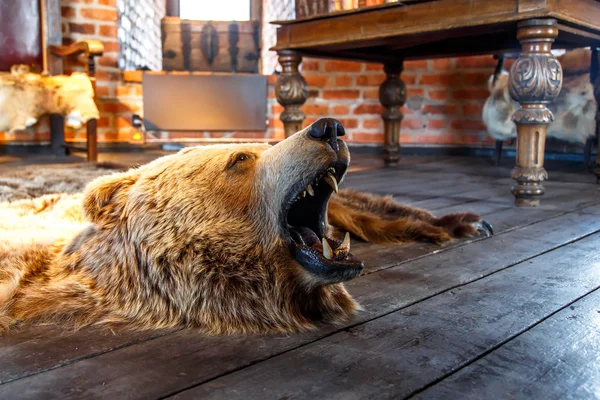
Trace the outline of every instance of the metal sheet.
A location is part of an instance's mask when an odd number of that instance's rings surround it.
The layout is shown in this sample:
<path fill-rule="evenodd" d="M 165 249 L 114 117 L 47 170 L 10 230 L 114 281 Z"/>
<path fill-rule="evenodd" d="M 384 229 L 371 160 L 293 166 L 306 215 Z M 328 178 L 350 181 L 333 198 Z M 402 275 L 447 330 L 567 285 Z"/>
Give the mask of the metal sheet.
<path fill-rule="evenodd" d="M 250 74 L 227 74 L 205 73 L 177 74 L 153 73 L 149 72 L 143 74 L 144 122 L 147 130 L 203 131 L 262 131 L 266 129 L 267 98 L 267 83 L 266 76 Z"/>

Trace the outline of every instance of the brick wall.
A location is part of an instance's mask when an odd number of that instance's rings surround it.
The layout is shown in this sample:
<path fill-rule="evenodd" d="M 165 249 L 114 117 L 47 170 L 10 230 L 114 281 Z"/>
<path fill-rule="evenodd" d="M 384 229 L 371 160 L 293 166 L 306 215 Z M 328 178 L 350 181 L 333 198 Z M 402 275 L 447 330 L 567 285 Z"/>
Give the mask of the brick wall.
<path fill-rule="evenodd" d="M 481 119 L 481 108 L 488 95 L 487 82 L 495 67 L 495 60 L 490 56 L 414 61 L 406 62 L 404 71 L 401 76 L 407 87 L 407 101 L 403 109 L 405 117 L 401 126 L 401 142 L 405 144 L 432 144 L 477 145 L 494 143 L 489 139 Z M 379 143 L 383 142 L 383 125 L 380 115 L 382 111 L 378 98 L 378 86 L 385 78 L 381 65 L 351 62 L 305 59 L 301 67 L 303 75 L 309 85 L 309 98 L 303 109 L 307 116 L 307 124 L 326 115 L 340 119 L 346 128 L 348 140 L 356 142 Z M 270 99 L 271 120 L 273 125 L 271 130 L 273 136 L 280 136 L 282 127 L 277 117 L 283 108 Z"/>
<path fill-rule="evenodd" d="M 65 42 L 84 39 L 96 39 L 104 42 L 105 54 L 98 59 L 97 76 L 98 103 L 101 114 L 98 137 L 100 142 L 133 141 L 135 132 L 130 123 L 132 113 L 141 113 L 142 97 L 141 84 L 124 82 L 119 67 L 119 33 L 126 36 L 128 32 L 118 25 L 119 11 L 129 13 L 127 18 L 132 23 L 144 17 L 146 24 L 138 25 L 133 36 L 127 36 L 125 50 L 130 49 L 130 54 L 121 54 L 122 63 L 156 65 L 156 55 L 160 55 L 160 48 L 156 48 L 152 56 L 145 60 L 141 55 L 157 45 L 147 45 L 156 41 L 165 0 L 62 0 L 63 30 Z M 495 63 L 491 56 L 407 62 L 402 77 L 408 87 L 408 100 L 404 108 L 405 118 L 402 124 L 401 139 L 402 144 L 459 144 L 477 145 L 493 143 L 487 136 L 480 118 L 481 108 L 487 95 L 486 81 L 493 71 Z M 304 108 L 307 124 L 323 116 L 331 116 L 341 120 L 347 128 L 348 140 L 361 143 L 381 143 L 383 139 L 383 125 L 380 118 L 381 108 L 378 101 L 378 85 L 385 79 L 380 65 L 307 59 L 302 63 L 302 72 L 310 87 L 309 98 Z M 281 107 L 275 102 L 273 85 L 277 76 L 270 76 L 268 107 L 269 128 L 264 132 L 238 132 L 220 133 L 200 132 L 195 138 L 283 138 L 283 128 L 279 118 Z M 49 139 L 47 124 L 43 123 L 29 131 L 10 135 L 0 133 L 0 141 L 37 141 Z M 180 141 L 190 134 L 161 132 L 152 136 L 157 139 Z M 67 132 L 67 141 L 81 141 L 85 139 L 85 129 Z M 69 63 L 67 70 L 84 69 L 84 59 Z M 139 39 L 148 37 L 147 44 Z M 147 36 L 140 33 L 149 30 Z"/>

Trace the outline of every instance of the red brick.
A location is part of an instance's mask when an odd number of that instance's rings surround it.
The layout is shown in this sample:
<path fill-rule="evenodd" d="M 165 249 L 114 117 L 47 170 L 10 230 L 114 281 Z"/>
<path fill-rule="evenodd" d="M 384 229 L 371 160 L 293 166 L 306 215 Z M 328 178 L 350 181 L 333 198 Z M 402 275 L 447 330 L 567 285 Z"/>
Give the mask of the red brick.
<path fill-rule="evenodd" d="M 403 72 L 401 76 L 401 80 L 407 85 L 411 85 L 416 83 L 416 74 L 412 72 Z"/>
<path fill-rule="evenodd" d="M 435 70 L 447 70 L 451 68 L 452 68 L 452 59 L 448 58 L 443 58 L 439 59 L 434 59 L 432 62 L 434 71 Z"/>
<path fill-rule="evenodd" d="M 106 103 L 99 105 L 101 106 L 101 110 L 106 113 L 122 113 L 129 112 L 132 110 L 126 104 L 114 102 L 106 102 Z"/>
<path fill-rule="evenodd" d="M 486 130 L 485 125 L 482 120 L 454 120 L 450 122 L 450 128 L 457 130 Z"/>
<path fill-rule="evenodd" d="M 420 88 L 408 88 L 407 91 L 407 98 L 411 96 L 417 96 L 424 97 L 425 95 L 424 89 Z"/>
<path fill-rule="evenodd" d="M 373 63 L 365 63 L 365 70 L 368 71 L 383 71 L 383 67 L 381 64 Z"/>
<path fill-rule="evenodd" d="M 448 121 L 441 119 L 428 119 L 427 124 L 427 129 L 430 130 L 437 130 L 446 129 L 446 122 Z"/>
<path fill-rule="evenodd" d="M 353 100 L 360 98 L 360 90 L 324 90 L 322 94 L 322 98 L 325 99 Z"/>
<path fill-rule="evenodd" d="M 349 107 L 344 105 L 336 105 L 338 106 L 333 106 L 332 111 L 331 110 L 333 116 L 338 116 L 345 115 L 349 114 Z"/>
<path fill-rule="evenodd" d="M 402 120 L 401 125 L 401 129 L 422 129 L 426 127 L 427 125 L 424 120 L 420 119 L 410 118 L 406 118 Z"/>
<path fill-rule="evenodd" d="M 425 114 L 439 114 L 454 115 L 458 113 L 458 106 L 454 104 L 449 104 L 437 105 L 427 104 L 423 106 L 421 111 Z"/>
<path fill-rule="evenodd" d="M 106 116 L 102 116 L 98 119 L 97 124 L 97 126 L 100 128 L 105 127 L 109 127 L 110 125 L 110 118 Z"/>
<path fill-rule="evenodd" d="M 448 90 L 446 89 L 428 89 L 427 92 L 428 98 L 432 100 L 436 100 L 440 101 L 449 99 L 448 98 Z"/>
<path fill-rule="evenodd" d="M 428 61 L 426 60 L 412 60 L 410 61 L 405 61 L 404 64 L 404 69 L 407 70 L 427 69 L 428 67 Z"/>
<path fill-rule="evenodd" d="M 99 25 L 99 35 L 112 38 L 117 38 L 118 28 L 116 25 Z"/>
<path fill-rule="evenodd" d="M 437 134 L 433 135 L 428 134 L 416 135 L 415 139 L 415 143 L 428 144 L 452 144 L 456 142 L 455 136 L 452 134 L 446 133 Z"/>
<path fill-rule="evenodd" d="M 425 73 L 420 76 L 419 80 L 419 84 L 424 85 L 436 85 L 451 86 L 460 84 L 462 74 L 458 73 Z"/>
<path fill-rule="evenodd" d="M 357 142 L 364 142 L 379 143 L 383 143 L 384 141 L 384 137 L 383 133 L 377 133 L 357 132 L 353 132 L 352 135 L 352 140 L 350 141 Z"/>
<path fill-rule="evenodd" d="M 323 69 L 327 72 L 360 72 L 362 69 L 362 64 L 357 62 L 341 61 L 326 61 Z"/>
<path fill-rule="evenodd" d="M 279 104 L 275 104 L 271 105 L 271 113 L 273 116 L 278 115 L 284 111 L 284 107 Z"/>
<path fill-rule="evenodd" d="M 464 76 L 464 84 L 467 85 L 482 85 L 486 84 L 488 80 L 491 75 L 491 73 L 484 73 L 472 72 L 470 73 L 466 73 Z"/>
<path fill-rule="evenodd" d="M 320 62 L 317 60 L 305 60 L 307 61 L 303 61 L 300 65 L 300 70 L 303 71 L 319 71 L 320 69 Z"/>
<path fill-rule="evenodd" d="M 115 71 L 104 71 L 100 70 L 102 71 L 97 71 L 95 76 L 96 76 L 97 81 L 102 81 L 106 82 L 111 81 L 115 81 L 119 79 L 119 73 Z"/>
<path fill-rule="evenodd" d="M 317 115 L 324 116 L 329 114 L 329 105 L 315 104 L 313 104 L 303 105 L 302 110 L 308 115 Z"/>
<path fill-rule="evenodd" d="M 110 67 L 118 67 L 117 60 L 117 58 L 112 56 L 102 56 L 97 58 L 97 63 L 100 65 Z"/>
<path fill-rule="evenodd" d="M 475 103 L 473 104 L 466 104 L 462 105 L 463 113 L 465 115 L 477 115 L 481 116 L 483 104 L 479 103 Z"/>
<path fill-rule="evenodd" d="M 339 76 L 335 77 L 335 86 L 351 86 L 353 81 L 353 77 L 344 75 L 345 76 Z"/>
<path fill-rule="evenodd" d="M 359 122 L 358 124 L 358 119 L 354 118 L 339 118 L 338 120 L 341 122 L 345 129 L 354 129 L 358 128 Z"/>
<path fill-rule="evenodd" d="M 117 0 L 97 0 L 98 4 L 103 5 L 114 7 L 116 7 Z"/>
<path fill-rule="evenodd" d="M 88 8 L 81 8 L 80 13 L 81 17 L 89 19 L 99 20 L 106 21 L 117 21 L 117 11 L 110 9 Z"/>
<path fill-rule="evenodd" d="M 370 100 L 374 99 L 378 100 L 379 98 L 379 90 L 378 88 L 375 88 L 371 89 L 363 89 L 363 99 L 367 99 Z"/>
<path fill-rule="evenodd" d="M 118 52 L 119 48 L 119 43 L 116 41 L 103 41 L 104 48 L 104 52 L 106 53 L 113 52 Z"/>
<path fill-rule="evenodd" d="M 456 66 L 459 68 L 492 68 L 496 66 L 497 62 L 492 56 L 486 56 L 475 56 L 458 58 L 456 61 Z"/>
<path fill-rule="evenodd" d="M 105 86 L 97 86 L 96 89 L 96 94 L 98 97 L 102 97 L 109 96 L 109 88 Z"/>
<path fill-rule="evenodd" d="M 61 16 L 64 18 L 73 18 L 76 16 L 76 12 L 75 8 L 66 6 L 62 6 L 61 9 Z"/>
<path fill-rule="evenodd" d="M 279 75 L 277 74 L 272 74 L 267 76 L 267 81 L 268 85 L 275 85 L 279 77 Z"/>
<path fill-rule="evenodd" d="M 306 81 L 309 86 L 319 87 L 323 87 L 328 86 L 328 85 L 330 81 L 328 77 L 319 75 L 316 75 L 312 76 L 306 76 L 304 77 Z"/>
<path fill-rule="evenodd" d="M 284 127 L 283 122 L 278 118 L 270 118 L 269 121 L 269 125 L 267 125 L 271 128 L 283 129 Z"/>
<path fill-rule="evenodd" d="M 362 127 L 366 129 L 381 129 L 383 126 L 382 119 L 380 118 L 370 118 L 368 119 L 364 119 L 362 123 Z"/>
<path fill-rule="evenodd" d="M 122 117 L 117 117 L 116 120 L 116 124 L 118 128 L 130 128 L 131 126 L 131 120 L 130 118 Z"/>
<path fill-rule="evenodd" d="M 371 74 L 369 75 L 360 75 L 356 77 L 356 85 L 359 86 L 379 86 L 385 79 L 385 75 L 383 74 Z"/>
<path fill-rule="evenodd" d="M 452 92 L 452 95 L 455 100 L 485 100 L 489 95 L 489 91 L 485 88 L 460 88 L 462 89 L 457 89 Z"/>
<path fill-rule="evenodd" d="M 82 23 L 84 24 L 76 23 L 69 23 L 69 31 L 72 33 L 93 34 L 95 33 L 95 26 L 94 24 Z"/>
<path fill-rule="evenodd" d="M 359 104 L 354 110 L 354 114 L 360 115 L 365 114 L 381 114 L 383 111 L 383 107 L 379 104 Z"/>

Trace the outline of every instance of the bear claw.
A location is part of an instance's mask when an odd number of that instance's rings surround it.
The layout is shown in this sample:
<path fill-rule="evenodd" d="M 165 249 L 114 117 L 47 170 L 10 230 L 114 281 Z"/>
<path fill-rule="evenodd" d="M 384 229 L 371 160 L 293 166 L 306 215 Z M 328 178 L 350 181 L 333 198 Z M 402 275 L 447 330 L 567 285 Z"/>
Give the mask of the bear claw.
<path fill-rule="evenodd" d="M 473 227 L 475 227 L 478 231 L 482 232 L 487 236 L 485 237 L 490 237 L 494 235 L 494 233 L 493 226 L 488 222 L 484 220 L 482 220 L 472 223 Z"/>

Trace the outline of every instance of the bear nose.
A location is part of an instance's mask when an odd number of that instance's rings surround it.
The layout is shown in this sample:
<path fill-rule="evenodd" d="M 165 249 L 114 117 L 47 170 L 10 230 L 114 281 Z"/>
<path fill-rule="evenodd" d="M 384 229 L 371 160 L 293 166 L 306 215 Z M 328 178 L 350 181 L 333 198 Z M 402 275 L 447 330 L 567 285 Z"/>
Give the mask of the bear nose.
<path fill-rule="evenodd" d="M 331 118 L 322 118 L 315 122 L 311 125 L 308 132 L 311 137 L 327 142 L 337 151 L 339 148 L 337 144 L 337 136 L 345 136 L 345 131 L 342 125 L 338 120 Z"/>

